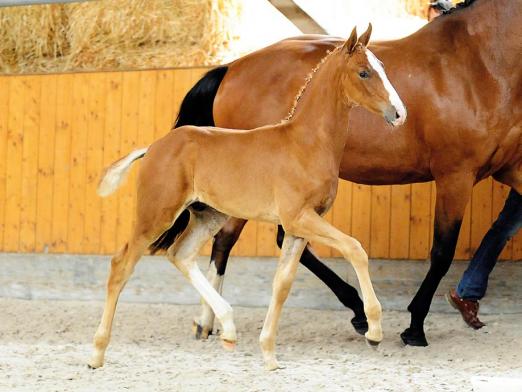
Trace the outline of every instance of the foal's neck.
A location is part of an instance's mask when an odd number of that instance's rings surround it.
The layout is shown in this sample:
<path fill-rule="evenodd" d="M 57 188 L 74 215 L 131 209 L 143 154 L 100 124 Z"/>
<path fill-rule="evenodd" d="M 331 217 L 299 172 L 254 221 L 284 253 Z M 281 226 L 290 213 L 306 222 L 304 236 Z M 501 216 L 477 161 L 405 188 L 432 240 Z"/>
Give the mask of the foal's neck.
<path fill-rule="evenodd" d="M 296 141 L 319 147 L 326 154 L 331 154 L 340 162 L 347 137 L 349 113 L 352 106 L 344 95 L 341 84 L 342 72 L 338 62 L 346 60 L 338 57 L 342 55 L 338 51 L 343 49 L 336 49 L 312 72 L 310 80 L 300 95 L 291 115 L 286 124 Z"/>

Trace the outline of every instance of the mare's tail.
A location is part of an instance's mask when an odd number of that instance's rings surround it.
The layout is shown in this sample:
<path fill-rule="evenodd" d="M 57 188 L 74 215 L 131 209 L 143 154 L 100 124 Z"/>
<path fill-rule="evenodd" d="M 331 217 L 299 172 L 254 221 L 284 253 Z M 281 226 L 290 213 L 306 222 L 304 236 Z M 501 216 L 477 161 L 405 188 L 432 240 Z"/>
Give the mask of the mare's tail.
<path fill-rule="evenodd" d="M 213 103 L 219 87 L 228 69 L 226 65 L 211 70 L 204 75 L 191 89 L 184 98 L 181 104 L 177 118 L 173 128 L 180 127 L 184 125 L 207 126 L 214 126 L 213 111 Z M 188 224 L 190 218 L 190 214 L 188 210 L 184 210 L 169 229 L 162 234 L 149 248 L 152 254 L 160 250 L 165 250 L 169 248 L 180 234 L 184 231 Z"/>

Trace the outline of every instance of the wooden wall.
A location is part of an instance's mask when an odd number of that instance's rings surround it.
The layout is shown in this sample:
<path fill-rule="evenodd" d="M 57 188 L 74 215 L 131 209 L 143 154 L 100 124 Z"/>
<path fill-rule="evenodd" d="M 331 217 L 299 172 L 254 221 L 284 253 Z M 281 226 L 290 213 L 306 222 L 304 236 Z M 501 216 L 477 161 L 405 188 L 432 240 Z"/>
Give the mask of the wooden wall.
<path fill-rule="evenodd" d="M 102 200 L 94 192 L 102 168 L 133 149 L 146 145 L 169 130 L 184 94 L 206 69 L 177 69 L 142 71 L 20 76 L 0 76 L 0 251 L 13 252 L 92 253 L 110 254 L 125 242 L 133 219 L 135 169 L 124 187 L 111 197 Z M 359 239 L 373 258 L 426 259 L 430 247 L 435 191 L 433 184 L 371 187 L 353 184 L 343 181 L 334 208 L 327 216 L 336 226 Z M 476 187 L 464 223 L 456 258 L 468 258 L 503 205 L 508 189 L 487 179 Z M 237 255 L 273 256 L 277 254 L 274 227 L 270 224 L 250 222 L 233 252 Z M 522 234 L 508 245 L 502 256 L 506 259 L 522 259 Z M 321 256 L 337 255 L 326 248 L 316 247 Z"/>

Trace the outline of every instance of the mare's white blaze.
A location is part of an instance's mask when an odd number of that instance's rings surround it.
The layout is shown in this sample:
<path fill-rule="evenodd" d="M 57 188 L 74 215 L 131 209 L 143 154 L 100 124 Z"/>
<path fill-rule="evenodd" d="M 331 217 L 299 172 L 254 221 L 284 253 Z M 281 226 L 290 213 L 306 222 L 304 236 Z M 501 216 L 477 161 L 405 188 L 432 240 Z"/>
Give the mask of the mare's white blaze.
<path fill-rule="evenodd" d="M 107 169 L 98 186 L 97 191 L 98 195 L 103 197 L 107 196 L 115 191 L 124 179 L 125 179 L 131 165 L 135 160 L 140 158 L 145 155 L 149 147 L 147 147 L 133 151 L 125 157 L 116 162 Z"/>
<path fill-rule="evenodd" d="M 369 62 L 372 67 L 377 73 L 381 79 L 385 88 L 389 95 L 389 101 L 395 108 L 400 117 L 397 120 L 393 121 L 393 125 L 400 125 L 404 123 L 407 116 L 407 112 L 405 107 L 403 103 L 395 89 L 390 82 L 380 62 L 374 54 L 370 50 L 366 49 L 366 54 Z"/>
<path fill-rule="evenodd" d="M 199 321 L 199 325 L 205 328 L 209 331 L 212 331 L 214 322 L 214 313 L 209 305 L 204 301 L 202 301 L 202 308 L 201 315 Z M 218 274 L 216 268 L 215 263 L 212 259 L 211 261 L 207 275 L 207 279 L 215 290 L 220 294 L 222 293 L 223 280 L 223 276 Z"/>

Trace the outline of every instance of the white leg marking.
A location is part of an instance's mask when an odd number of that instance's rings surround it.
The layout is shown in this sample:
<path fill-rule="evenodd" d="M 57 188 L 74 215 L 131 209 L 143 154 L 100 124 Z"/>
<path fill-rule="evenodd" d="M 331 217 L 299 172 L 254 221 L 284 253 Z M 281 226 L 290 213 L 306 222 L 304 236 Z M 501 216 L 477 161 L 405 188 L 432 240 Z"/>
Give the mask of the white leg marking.
<path fill-rule="evenodd" d="M 200 270 L 196 263 L 189 267 L 188 274 L 190 281 L 192 284 L 214 311 L 215 314 L 220 321 L 223 327 L 223 338 L 229 340 L 234 341 L 236 340 L 235 327 L 233 320 L 233 312 L 232 308 L 217 292 L 210 284 Z"/>
<path fill-rule="evenodd" d="M 203 329 L 205 334 L 210 333 L 213 329 L 215 315 L 211 307 L 202 299 L 202 307 L 201 314 L 197 322 Z M 222 275 L 218 275 L 214 260 L 211 260 L 208 271 L 207 275 L 207 279 L 215 290 L 220 294 L 222 293 L 223 277 Z"/>

